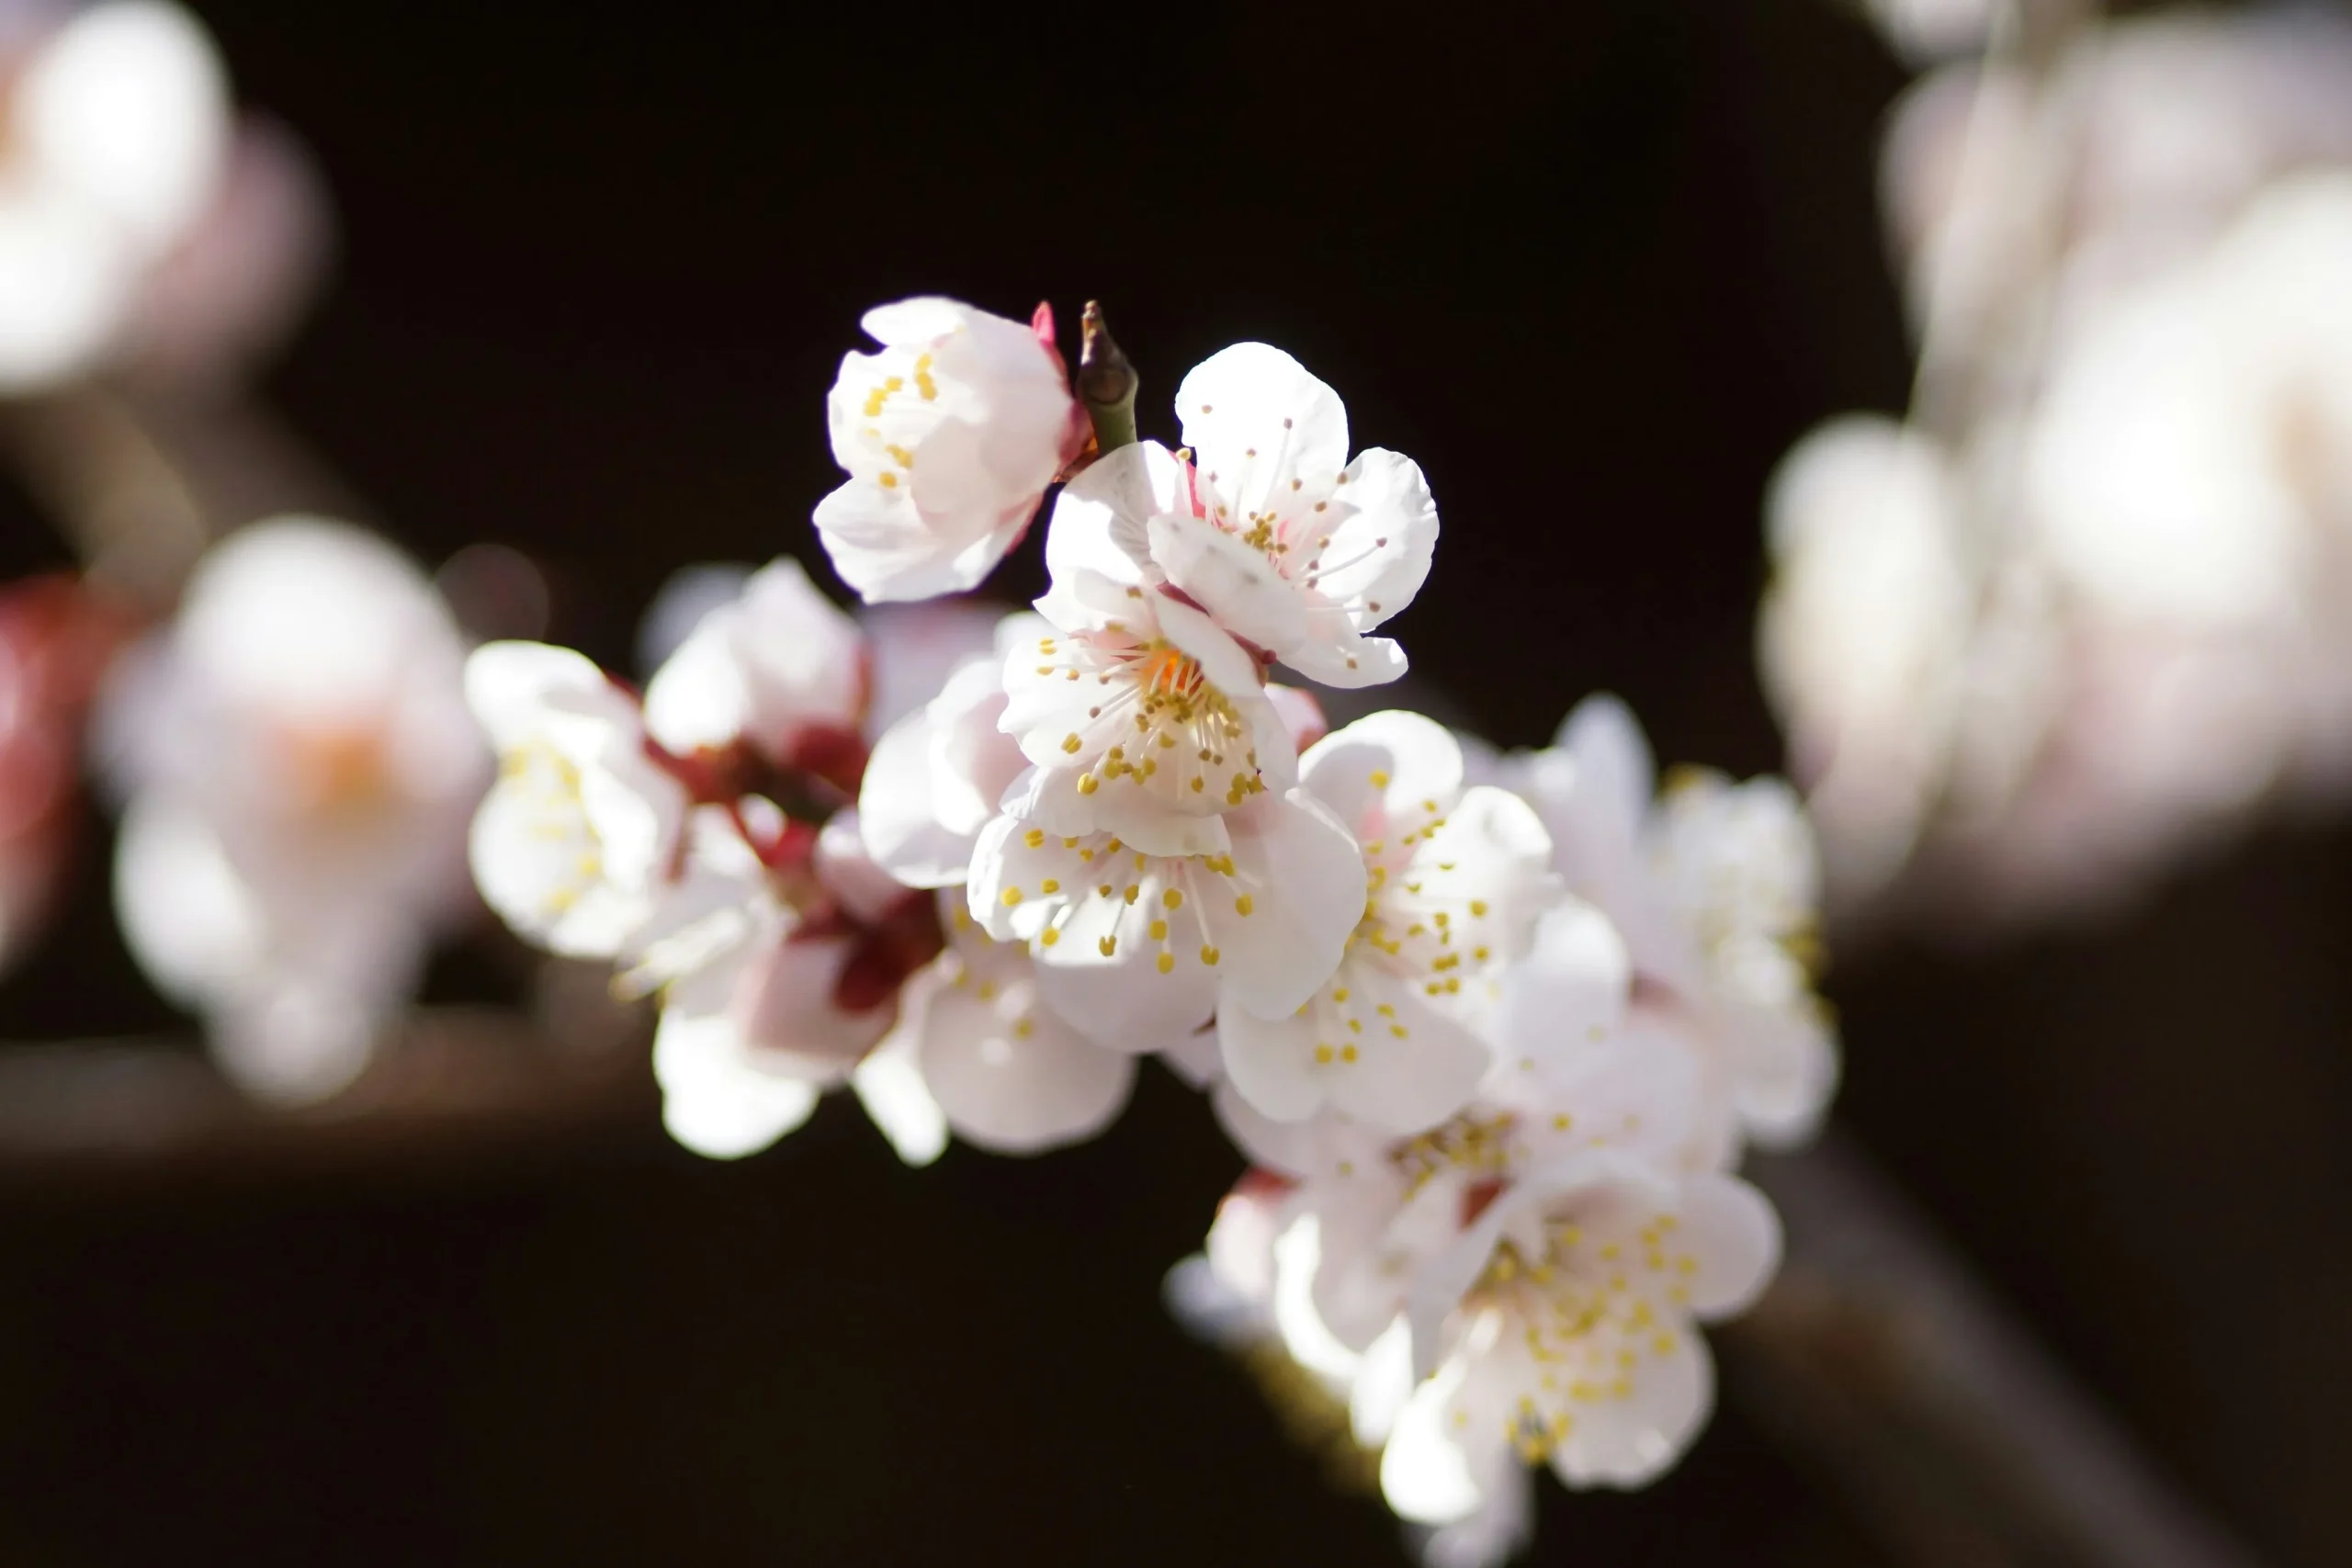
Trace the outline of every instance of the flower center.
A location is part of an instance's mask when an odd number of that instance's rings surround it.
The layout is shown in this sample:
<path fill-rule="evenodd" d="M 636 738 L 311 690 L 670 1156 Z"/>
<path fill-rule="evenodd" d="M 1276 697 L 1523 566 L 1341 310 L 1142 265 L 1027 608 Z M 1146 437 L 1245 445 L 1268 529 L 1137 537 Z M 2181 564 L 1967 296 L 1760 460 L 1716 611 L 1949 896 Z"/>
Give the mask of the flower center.
<path fill-rule="evenodd" d="M 1123 708 L 1133 737 L 1106 746 L 1098 766 L 1080 777 L 1080 792 L 1093 795 L 1102 781 L 1125 781 L 1163 799 L 1163 804 L 1196 813 L 1215 809 L 1214 801 L 1231 807 L 1263 790 L 1254 749 L 1246 746 L 1247 728 L 1226 694 L 1209 681 L 1198 660 L 1164 639 L 1157 638 L 1112 653 L 1113 669 L 1102 677 L 1121 688 L 1109 701 L 1090 708 L 1089 718 L 1107 724 Z M 1064 748 L 1074 754 L 1085 750 L 1088 741 L 1073 730 Z M 1242 752 L 1241 766 L 1229 766 L 1228 756 L 1237 749 Z"/>
<path fill-rule="evenodd" d="M 394 793 L 384 737 L 377 728 L 368 725 L 311 725 L 288 727 L 279 733 L 287 773 L 304 809 L 320 816 L 356 814 L 388 802 Z"/>

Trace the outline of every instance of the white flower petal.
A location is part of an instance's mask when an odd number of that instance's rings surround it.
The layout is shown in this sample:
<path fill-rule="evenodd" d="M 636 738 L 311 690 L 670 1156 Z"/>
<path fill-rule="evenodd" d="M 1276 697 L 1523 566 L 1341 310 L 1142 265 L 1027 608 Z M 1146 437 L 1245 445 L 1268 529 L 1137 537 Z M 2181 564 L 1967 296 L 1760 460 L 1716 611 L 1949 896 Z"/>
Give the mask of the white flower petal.
<path fill-rule="evenodd" d="M 1202 606 L 1227 632 L 1268 649 L 1290 649 L 1306 638 L 1308 622 L 1301 596 L 1263 553 L 1203 517 L 1163 513 L 1151 518 L 1147 528 L 1151 557 L 1171 584 Z"/>
<path fill-rule="evenodd" d="M 681 754 L 745 740 L 772 759 L 789 762 L 802 736 L 816 729 L 854 735 L 861 729 L 868 684 L 864 636 L 854 620 L 822 596 L 797 561 L 783 557 L 751 576 L 739 601 L 709 613 L 647 684 L 644 705 L 645 728 L 663 747 Z"/>
<path fill-rule="evenodd" d="M 1487 1045 L 1464 1025 L 1426 1006 L 1414 986 L 1365 963 L 1342 964 L 1332 984 L 1299 1012 L 1279 1021 L 1261 1020 L 1238 1008 L 1220 1010 L 1218 1025 L 1227 1081 L 1256 1111 L 1278 1122 L 1300 1122 L 1328 1104 L 1364 1125 L 1403 1136 L 1434 1125 L 1466 1104 L 1487 1070 Z M 1346 1004 L 1333 1002 L 1334 990 L 1347 993 Z"/>
<path fill-rule="evenodd" d="M 191 807 L 149 791 L 130 804 L 119 829 L 114 872 L 114 897 L 121 932 L 141 967 L 168 996 L 199 1005 L 264 963 L 271 943 L 266 909 L 230 858 L 215 827 Z"/>
<path fill-rule="evenodd" d="M 12 133 L 21 157 L 132 233 L 150 254 L 162 254 L 184 234 L 214 195 L 223 168 L 230 130 L 227 84 L 214 46 L 194 17 L 178 6 L 153 0 L 116 0 L 82 10 L 37 52 L 14 86 Z"/>
<path fill-rule="evenodd" d="M 1028 1154 L 1090 1139 L 1108 1126 L 1127 1102 L 1136 1069 L 1134 1055 L 1102 1049 L 1035 1002 L 1035 986 L 1027 953 L 1012 946 L 930 994 L 919 1047 L 922 1076 L 959 1136 L 982 1147 L 1010 1154 Z"/>
<path fill-rule="evenodd" d="M 1131 906 L 1119 899 L 1091 898 L 1079 905 L 1057 929 L 1058 942 L 1040 953 L 1036 985 L 1043 1004 L 1085 1036 L 1108 1050 L 1140 1055 L 1160 1050 L 1201 1029 L 1219 1004 L 1219 971 L 1204 964 L 1191 948 L 1148 942 L 1144 926 L 1155 914 L 1148 901 Z M 1164 971 L 1159 962 L 1163 953 L 1170 962 Z M 1157 894 L 1157 883 L 1147 883 L 1147 891 Z"/>
<path fill-rule="evenodd" d="M 654 1073 L 663 1093 L 662 1119 L 665 1128 L 678 1144 L 705 1157 L 729 1159 L 758 1153 L 806 1122 L 821 1096 L 819 1088 L 807 1080 L 764 1073 L 748 1063 L 739 1033 L 724 1013 L 692 1013 L 673 1006 L 664 1010 L 653 1046 Z"/>
<path fill-rule="evenodd" d="M 1570 1060 L 1578 1048 L 1605 1037 L 1623 1017 L 1632 982 L 1631 959 L 1621 937 L 1607 918 L 1591 906 L 1570 898 L 1549 912 L 1535 925 L 1529 951 L 1505 975 L 1494 1027 L 1507 1056 L 1544 1064 Z"/>
<path fill-rule="evenodd" d="M 1399 454 L 1376 448 L 1361 453 L 1348 468 L 1338 493 L 1348 504 L 1347 514 L 1328 530 L 1329 544 L 1318 545 L 1319 565 L 1312 582 L 1320 598 L 1345 608 L 1353 629 L 1367 633 L 1410 604 L 1428 577 L 1440 525 L 1432 497 L 1419 466 Z"/>
<path fill-rule="evenodd" d="M 0 392 L 21 393 L 45 389 L 84 373 L 111 349 L 131 309 L 139 279 L 138 255 L 105 220 L 56 189 L 11 194 L 0 206 Z"/>
<path fill-rule="evenodd" d="M 1696 1265 L 1688 1279 L 1689 1310 L 1705 1319 L 1726 1317 L 1743 1311 L 1759 1295 L 1778 1268 L 1781 1248 L 1781 1229 L 1777 1213 L 1760 1192 L 1742 1180 L 1727 1176 L 1707 1175 L 1690 1179 L 1684 1185 L 1679 1208 L 1679 1224 L 1671 1241 Z"/>
<path fill-rule="evenodd" d="M 354 1082 L 371 1061 L 390 1010 L 373 998 L 353 996 L 336 987 L 290 979 L 240 997 L 208 1020 L 207 1043 L 214 1060 L 238 1089 L 253 1098 L 284 1106 L 311 1105 L 326 1100 Z"/>
<path fill-rule="evenodd" d="M 1368 824 L 1419 818 L 1423 801 L 1435 801 L 1440 811 L 1451 811 L 1462 794 L 1464 774 L 1461 748 L 1444 726 L 1408 710 L 1385 710 L 1363 717 L 1323 738 L 1300 759 L 1300 782 L 1352 829 L 1362 832 Z"/>
<path fill-rule="evenodd" d="M 1190 469 L 1159 444 L 1143 440 L 1102 456 L 1065 485 L 1056 502 L 1046 542 L 1046 565 L 1050 577 L 1057 580 L 1090 570 L 1123 586 L 1146 584 L 1149 580 L 1150 552 L 1147 531 L 1150 519 L 1167 513 L 1191 513 Z"/>
<path fill-rule="evenodd" d="M 1400 646 L 1391 639 L 1359 636 L 1345 626 L 1341 611 L 1328 609 L 1308 612 L 1315 638 L 1284 651 L 1283 660 L 1297 672 L 1326 686 L 1346 690 L 1393 682 L 1406 674 L 1409 664 Z"/>
<path fill-rule="evenodd" d="M 1226 814 L 1237 885 L 1250 889 L 1250 913 L 1241 914 L 1238 900 L 1204 899 L 1200 916 L 1223 956 L 1221 1002 L 1268 1019 L 1287 1017 L 1317 992 L 1336 969 L 1349 935 L 1363 914 L 1366 876 L 1357 842 L 1329 809 L 1302 789 L 1262 794 Z"/>
<path fill-rule="evenodd" d="M 1458 1360 L 1448 1363 L 1433 1379 L 1420 1382 L 1400 1410 L 1381 1457 L 1380 1475 L 1383 1496 L 1398 1517 L 1423 1524 L 1442 1525 L 1468 1517 L 1481 1506 L 1499 1462 L 1493 1451 L 1504 1449 L 1501 1431 L 1456 1424 L 1453 1419 L 1468 1365 Z"/>
<path fill-rule="evenodd" d="M 1681 1457 L 1713 1405 L 1713 1365 L 1703 1337 L 1693 1330 L 1662 1336 L 1669 1348 L 1662 1354 L 1656 1349 L 1657 1336 L 1627 1336 L 1624 1348 L 1641 1359 L 1628 1377 L 1629 1393 L 1578 1407 L 1578 1418 L 1568 1436 L 1553 1449 L 1550 1461 L 1555 1473 L 1569 1487 L 1610 1486 L 1630 1489 L 1648 1483 Z M 1596 1331 L 1595 1356 L 1613 1356 L 1618 1336 L 1606 1331 Z"/>
<path fill-rule="evenodd" d="M 1293 493 L 1292 479 L 1328 491 L 1346 466 L 1349 438 L 1345 407 L 1335 392 L 1288 355 L 1263 344 L 1244 343 L 1224 349 L 1189 372 L 1175 395 L 1184 441 L 1217 493 L 1241 516 L 1270 512 Z"/>
<path fill-rule="evenodd" d="M 902 1021 L 851 1073 L 850 1083 L 868 1115 L 904 1163 L 911 1167 L 930 1166 L 944 1153 L 948 1140 L 948 1118 L 932 1092 L 920 1060 L 920 1024 L 910 1016 L 919 1010 L 911 998 L 902 996 Z"/>
<path fill-rule="evenodd" d="M 968 866 L 972 840 L 941 823 L 933 795 L 940 783 L 934 773 L 933 720 L 928 710 L 918 710 L 884 733 L 872 750 L 861 784 L 857 812 L 867 852 L 894 876 L 910 886 L 936 887 L 960 882 Z"/>

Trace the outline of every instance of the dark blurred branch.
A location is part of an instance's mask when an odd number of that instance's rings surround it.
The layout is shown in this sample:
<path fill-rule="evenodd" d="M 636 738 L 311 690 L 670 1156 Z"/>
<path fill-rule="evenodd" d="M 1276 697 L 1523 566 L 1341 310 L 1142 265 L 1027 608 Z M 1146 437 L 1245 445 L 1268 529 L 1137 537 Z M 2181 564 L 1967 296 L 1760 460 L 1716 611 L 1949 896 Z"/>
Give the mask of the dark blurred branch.
<path fill-rule="evenodd" d="M 1724 1335 L 1728 1385 L 1748 1414 L 1844 1496 L 1901 1562 L 1926 1568 L 2254 1568 L 2251 1555 L 2159 1480 L 2125 1437 L 1997 1305 L 1860 1151 L 1834 1134 L 1804 1155 L 1755 1158 L 1748 1172 L 1781 1209 L 1790 1249 L 1778 1281 L 1765 1301 Z"/>
<path fill-rule="evenodd" d="M 347 1090 L 317 1106 L 284 1109 L 254 1104 L 224 1080 L 191 1042 L 138 1039 L 0 1046 L 0 1180 L 154 1172 L 165 1168 L 277 1168 L 289 1166 L 364 1165 L 427 1149 L 514 1141 L 599 1124 L 620 1126 L 650 1120 L 655 1098 L 640 1037 L 591 1050 L 555 1041 L 518 1015 L 485 1009 L 421 1010 Z"/>

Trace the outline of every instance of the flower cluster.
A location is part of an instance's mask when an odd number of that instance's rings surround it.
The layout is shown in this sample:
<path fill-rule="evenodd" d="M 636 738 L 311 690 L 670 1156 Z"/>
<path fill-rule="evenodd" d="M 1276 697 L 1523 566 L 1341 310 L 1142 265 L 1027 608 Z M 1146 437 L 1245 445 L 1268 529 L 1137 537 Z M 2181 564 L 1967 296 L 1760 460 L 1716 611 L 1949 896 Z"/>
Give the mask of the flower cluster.
<path fill-rule="evenodd" d="M 1847 417 L 1810 435 L 1783 463 L 1768 506 L 1777 578 L 1763 614 L 1761 661 L 1823 831 L 1835 902 L 1875 900 L 1907 868 L 1939 914 L 2024 912 L 2115 894 L 2270 799 L 2352 789 L 2352 27 L 2319 10 L 2155 17 L 2085 27 L 2038 68 L 1996 61 L 1949 65 L 1921 79 L 1896 108 L 1885 147 L 1885 198 L 1924 357 L 1913 423 Z"/>
<path fill-rule="evenodd" d="M 1731 1173 L 1748 1142 L 1800 1139 L 1820 1117 L 1836 1078 L 1834 1038 L 1808 970 L 1816 886 L 1809 828 L 1788 789 L 1692 772 L 1657 794 L 1641 732 L 1613 700 L 1588 701 L 1548 750 L 1503 757 L 1409 711 L 1383 710 L 1328 734 L 1318 701 L 1275 672 L 1344 689 L 1394 681 L 1407 657 L 1382 630 L 1423 585 L 1439 527 L 1422 470 L 1393 451 L 1353 449 L 1341 400 L 1286 354 L 1256 343 L 1227 348 L 1185 376 L 1175 396 L 1182 446 L 1132 439 L 1131 412 L 1073 391 L 1043 309 L 1030 324 L 920 299 L 867 316 L 882 352 L 847 356 L 829 403 L 834 450 L 851 477 L 814 513 L 835 566 L 871 601 L 969 588 L 1011 547 L 1058 481 L 1043 549 L 1051 586 L 1031 610 L 994 617 L 886 605 L 853 618 L 781 559 L 701 615 L 638 693 L 567 649 L 498 642 L 472 654 L 467 693 L 502 761 L 471 837 L 478 885 L 513 928 L 556 953 L 610 960 L 621 992 L 660 998 L 654 1061 L 673 1135 L 707 1156 L 749 1155 L 800 1124 L 828 1089 L 847 1086 L 910 1163 L 934 1158 L 950 1138 L 1025 1153 L 1092 1137 L 1118 1115 L 1145 1055 L 1204 1089 L 1253 1168 L 1220 1212 L 1193 1303 L 1278 1347 L 1348 1404 L 1397 1512 L 1465 1540 L 1513 1540 L 1532 1461 L 1575 1485 L 1641 1483 L 1675 1460 L 1708 1410 L 1712 1373 L 1697 1325 L 1741 1309 L 1773 1272 L 1779 1231 L 1770 1205 Z"/>

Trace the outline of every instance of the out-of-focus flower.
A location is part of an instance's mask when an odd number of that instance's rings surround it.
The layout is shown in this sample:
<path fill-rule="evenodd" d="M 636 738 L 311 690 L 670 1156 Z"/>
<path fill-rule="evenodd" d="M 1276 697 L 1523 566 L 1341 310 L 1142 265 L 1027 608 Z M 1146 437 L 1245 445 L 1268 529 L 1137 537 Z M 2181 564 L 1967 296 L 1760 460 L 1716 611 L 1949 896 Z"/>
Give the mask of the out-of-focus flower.
<path fill-rule="evenodd" d="M 1397 1135 L 1431 1126 L 1461 1109 L 1488 1072 L 1489 1052 L 1471 1020 L 1491 979 L 1524 953 L 1536 921 L 1555 900 L 1559 882 L 1549 871 L 1552 844 L 1526 803 L 1491 786 L 1464 787 L 1460 749 L 1442 727 L 1414 714 L 1391 710 L 1358 721 L 1317 742 L 1301 760 L 1302 786 L 1346 823 L 1360 846 L 1368 885 L 1364 909 L 1337 970 L 1297 1013 L 1272 1019 L 1228 1009 L 1217 1018 L 1227 1079 L 1258 1111 L 1277 1120 L 1300 1121 L 1329 1103 L 1358 1122 Z"/>
<path fill-rule="evenodd" d="M 1767 501 L 1768 541 L 1776 573 L 1758 626 L 1760 671 L 1786 723 L 1792 769 L 1812 783 L 1810 804 L 1815 818 L 1847 861 L 1838 872 L 1872 881 L 1903 862 L 1939 788 L 1962 691 L 1963 659 L 1975 613 L 1957 535 L 1958 489 L 1940 451 L 1892 422 L 1855 416 L 1823 426 L 1784 458 Z"/>
<path fill-rule="evenodd" d="M 1023 325 L 943 298 L 918 298 L 870 310 L 861 323 L 882 349 L 846 355 L 827 405 L 834 456 L 852 478 L 820 502 L 814 520 L 834 568 L 853 589 L 868 601 L 916 600 L 973 588 L 1021 537 L 1051 482 L 1086 448 L 1089 421 L 1069 389 L 1066 367 L 1053 344 L 1050 311 Z"/>
<path fill-rule="evenodd" d="M 81 725 L 85 706 L 128 628 L 122 614 L 68 577 L 36 578 L 0 588 L 0 967 L 22 955 L 50 908 L 76 827 Z"/>
<path fill-rule="evenodd" d="M 1057 503 L 1053 529 L 1068 558 L 1120 578 L 1103 558 L 1113 551 L 1129 556 L 1151 584 L 1170 584 L 1207 612 L 1225 630 L 1329 686 L 1357 687 L 1395 680 L 1408 662 L 1394 640 L 1364 636 L 1409 604 L 1426 578 L 1440 527 L 1433 501 L 1419 467 L 1397 453 L 1371 448 L 1350 461 L 1347 414 L 1338 395 L 1285 353 L 1258 343 L 1224 349 L 1188 374 L 1176 396 L 1188 457 L 1146 442 L 1111 453 L 1071 481 Z"/>
<path fill-rule="evenodd" d="M 90 6 L 17 4 L 0 22 L 0 116 L 7 132 L 0 151 L 0 393 L 34 393 L 99 368 L 119 367 L 153 380 L 198 384 L 237 375 L 281 336 L 306 299 L 322 264 L 329 228 L 323 188 L 302 150 L 281 127 L 235 122 L 222 65 L 210 39 L 188 11 L 165 0 L 99 0 Z"/>
<path fill-rule="evenodd" d="M 225 76 L 209 39 L 187 11 L 158 0 L 107 0 L 76 13 L 56 12 L 51 26 L 26 25 L 7 40 L 17 48 L 6 96 L 6 190 L 0 193 L 0 388 L 21 392 L 77 374 L 113 345 L 147 272 L 187 236 L 215 192 L 230 136 Z"/>
<path fill-rule="evenodd" d="M 163 992 L 204 1014 L 216 1055 L 241 1084 L 270 1097 L 306 1100 L 334 1092 L 362 1067 L 378 1035 L 413 992 L 430 941 L 473 908 L 465 873 L 466 822 L 480 797 L 489 761 L 464 703 L 461 637 L 424 576 L 381 539 L 341 524 L 282 518 L 233 534 L 198 568 L 173 626 L 127 659 L 106 695 L 100 732 L 108 770 L 127 799 L 115 873 L 117 910 L 132 953 Z"/>
<path fill-rule="evenodd" d="M 326 182 L 309 151 L 289 130 L 276 121 L 247 115 L 236 125 L 216 195 L 183 241 L 153 267 L 138 291 L 117 349 L 126 372 L 145 382 L 199 389 L 243 378 L 280 346 L 300 322 L 327 270 L 334 243 L 334 217 Z"/>
<path fill-rule="evenodd" d="M 1864 0 L 1864 6 L 1895 49 L 1906 60 L 1924 64 L 1981 51 L 1992 38 L 2004 4 L 2030 3 L 2033 0 Z"/>
<path fill-rule="evenodd" d="M 2191 256 L 2267 184 L 2296 170 L 2352 160 L 2352 106 L 2341 85 L 2352 76 L 2352 25 L 2322 7 L 2286 7 L 2230 16 L 2188 12 L 2132 18 L 2081 29 L 2043 80 L 2005 64 L 1954 64 L 1926 76 L 1897 103 L 1885 144 L 1881 182 L 1890 227 L 1908 277 L 1916 314 L 1924 320 L 1929 304 L 1955 328 L 1986 323 L 2024 301 L 2055 305 L 2046 330 L 2063 339 L 2074 310 L 2096 308 L 2117 290 Z"/>
<path fill-rule="evenodd" d="M 1996 67 L 1939 73 L 1898 110 L 1886 152 L 1888 201 L 1928 339 L 1934 434 L 1848 421 L 1817 431 L 1782 466 L 1769 503 L 1776 571 L 1760 626 L 1762 663 L 1821 826 L 1833 903 L 1849 909 L 1895 904 L 1963 925 L 2109 900 L 2273 799 L 2352 786 L 2352 310 L 2341 284 L 2352 248 L 2352 24 L 2318 11 L 2144 18 L 2085 29 L 2043 78 Z"/>

